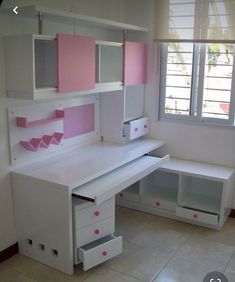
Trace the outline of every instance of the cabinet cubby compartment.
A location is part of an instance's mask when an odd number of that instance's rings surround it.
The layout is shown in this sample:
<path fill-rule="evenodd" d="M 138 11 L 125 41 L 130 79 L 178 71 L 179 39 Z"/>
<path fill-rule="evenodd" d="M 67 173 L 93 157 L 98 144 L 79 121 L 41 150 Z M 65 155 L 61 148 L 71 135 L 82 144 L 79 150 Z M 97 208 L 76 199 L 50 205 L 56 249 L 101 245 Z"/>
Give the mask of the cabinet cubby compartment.
<path fill-rule="evenodd" d="M 45 135 L 41 138 L 33 138 L 29 141 L 21 141 L 20 143 L 25 149 L 29 151 L 35 152 L 40 148 L 38 147 L 48 148 L 51 144 L 58 145 L 60 144 L 63 137 L 63 133 L 56 132 L 52 135 Z"/>
<path fill-rule="evenodd" d="M 177 204 L 178 195 L 179 175 L 177 174 L 158 170 L 149 175 L 142 180 L 141 181 L 141 186 L 143 187 L 141 193 L 141 203 L 152 206 L 156 208 L 163 209 L 175 212 Z"/>
<path fill-rule="evenodd" d="M 62 120 L 64 119 L 64 111 L 62 110 L 56 110 L 55 112 L 55 116 L 42 119 L 39 120 L 29 121 L 28 120 L 26 117 L 16 117 L 16 123 L 17 127 L 27 128 L 31 127 L 38 126 L 50 123 L 51 122 Z"/>
<path fill-rule="evenodd" d="M 117 86 L 122 87 L 123 83 L 123 44 L 116 42 L 96 41 L 96 87 L 108 87 Z"/>
<path fill-rule="evenodd" d="M 37 95 L 36 94 L 38 91 L 41 95 L 45 92 L 55 92 L 57 84 L 57 45 L 56 38 L 52 36 L 27 34 L 29 35 L 10 35 L 5 37 L 6 59 L 6 88 L 9 97 L 28 99 L 35 99 Z"/>
<path fill-rule="evenodd" d="M 179 200 L 179 206 L 193 209 L 214 214 L 220 214 L 221 208 L 221 202 L 223 190 L 223 182 L 206 179 L 201 178 L 197 177 L 182 175 L 181 178 L 181 190 Z"/>
<path fill-rule="evenodd" d="M 137 182 L 132 185 L 128 187 L 128 188 L 117 194 L 117 198 L 134 202 L 139 202 L 140 200 L 140 193 L 139 182 Z"/>

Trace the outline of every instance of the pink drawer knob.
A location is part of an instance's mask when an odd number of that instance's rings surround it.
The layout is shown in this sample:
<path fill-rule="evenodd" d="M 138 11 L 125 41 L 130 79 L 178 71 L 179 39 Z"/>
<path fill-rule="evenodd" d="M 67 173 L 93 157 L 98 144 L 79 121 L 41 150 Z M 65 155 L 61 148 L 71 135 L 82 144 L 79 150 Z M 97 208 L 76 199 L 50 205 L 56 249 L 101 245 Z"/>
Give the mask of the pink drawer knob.
<path fill-rule="evenodd" d="M 148 126 L 146 123 L 144 126 L 145 129 L 149 127 Z"/>
<path fill-rule="evenodd" d="M 133 129 L 135 130 L 136 133 L 138 130 L 138 128 Z"/>
<path fill-rule="evenodd" d="M 103 251 L 102 254 L 102 256 L 107 256 L 107 251 Z"/>
<path fill-rule="evenodd" d="M 98 229 L 97 229 L 93 232 L 97 235 L 100 234 L 100 230 Z"/>
<path fill-rule="evenodd" d="M 160 202 L 157 201 L 156 204 L 156 206 L 160 206 Z"/>
<path fill-rule="evenodd" d="M 97 216 L 101 215 L 100 214 L 100 212 L 99 211 L 95 211 L 94 215 Z"/>
<path fill-rule="evenodd" d="M 194 219 L 197 219 L 198 217 L 197 213 L 196 215 L 195 213 L 193 216 Z"/>

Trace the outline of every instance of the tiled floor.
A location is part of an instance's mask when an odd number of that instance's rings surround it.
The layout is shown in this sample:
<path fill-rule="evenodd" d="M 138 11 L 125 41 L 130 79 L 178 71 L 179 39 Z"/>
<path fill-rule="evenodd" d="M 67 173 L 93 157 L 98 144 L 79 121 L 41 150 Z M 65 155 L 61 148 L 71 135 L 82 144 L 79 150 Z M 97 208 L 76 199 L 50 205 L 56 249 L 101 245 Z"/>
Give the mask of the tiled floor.
<path fill-rule="evenodd" d="M 219 271 L 224 273 L 230 282 L 235 282 L 235 219 L 229 219 L 221 231 L 215 231 L 159 217 L 120 207 L 117 207 L 116 226 L 117 233 L 123 234 L 123 254 L 109 261 L 84 273 L 79 265 L 75 269 L 75 275 L 69 276 L 34 261 L 19 254 L 6 261 L 0 265 L 0 282 L 70 282 L 74 281 L 95 282 L 144 282 L 202 282 L 206 274 L 212 271 Z"/>

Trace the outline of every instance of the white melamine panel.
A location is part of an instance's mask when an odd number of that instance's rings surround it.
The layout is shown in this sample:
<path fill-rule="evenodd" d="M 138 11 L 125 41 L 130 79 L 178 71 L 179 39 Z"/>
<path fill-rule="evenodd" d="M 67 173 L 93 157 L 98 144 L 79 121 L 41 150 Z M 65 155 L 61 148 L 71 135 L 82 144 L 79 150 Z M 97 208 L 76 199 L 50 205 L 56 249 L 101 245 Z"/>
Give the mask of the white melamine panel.
<path fill-rule="evenodd" d="M 19 250 L 21 254 L 25 255 L 37 260 L 42 263 L 55 268 L 68 274 L 73 274 L 73 249 L 72 238 L 73 234 L 72 225 L 72 205 L 71 196 L 66 186 L 46 182 L 41 180 L 23 176 L 16 173 L 12 174 L 14 210 L 17 238 L 19 245 Z M 40 247 L 43 245 L 44 249 Z"/>
<path fill-rule="evenodd" d="M 124 95 L 123 91 L 119 91 L 117 92 L 109 92 L 101 94 L 101 136 L 103 136 L 104 141 L 122 143 L 122 138 L 123 132 L 122 123 L 124 119 Z"/>
<path fill-rule="evenodd" d="M 108 236 L 106 237 L 101 239 L 90 244 L 79 249 L 79 258 L 83 263 L 83 270 L 87 270 L 118 255 L 122 253 L 122 236 L 114 237 L 116 236 Z"/>
<path fill-rule="evenodd" d="M 152 172 L 159 168 L 161 164 L 168 160 L 169 156 L 162 158 L 153 157 L 149 156 L 143 156 L 127 164 L 108 173 L 73 190 L 73 194 L 92 200 L 97 204 L 99 204 L 108 199 L 114 196 L 118 193 L 141 179 Z"/>
<path fill-rule="evenodd" d="M 21 106 L 8 109 L 9 136 L 10 142 L 10 146 L 11 160 L 12 164 L 20 165 L 27 163 L 44 159 L 49 157 L 65 148 L 69 149 L 71 147 L 77 145 L 77 146 L 96 142 L 99 140 L 100 124 L 100 100 L 98 95 L 95 96 L 83 97 L 76 99 L 72 99 L 54 102 L 43 102 L 26 106 Z M 22 141 L 29 141 L 33 138 L 40 138 L 44 135 L 51 135 L 56 132 L 63 133 L 64 131 L 63 120 L 54 121 L 27 128 L 17 127 L 16 122 L 16 117 L 26 117 L 29 122 L 49 118 L 55 116 L 55 110 L 64 110 L 62 109 L 76 106 L 85 105 L 88 104 L 95 104 L 95 130 L 89 133 L 84 134 L 65 140 L 63 138 L 59 145 L 52 144 L 47 148 L 39 147 L 36 152 L 26 150 L 20 143 Z"/>
<path fill-rule="evenodd" d="M 74 230 L 75 242 L 75 247 L 80 247 L 87 244 L 106 236 L 110 234 L 113 234 L 115 230 L 115 219 L 114 217 L 110 217 L 108 218 L 103 220 L 92 224 L 85 227 Z"/>
<path fill-rule="evenodd" d="M 28 99 L 32 98 L 32 94 L 34 91 L 35 78 L 34 75 L 34 59 L 33 40 L 32 35 L 16 35 L 12 36 L 5 36 L 5 45 L 6 67 L 6 89 L 9 97 L 22 98 Z M 19 92 L 16 94 L 11 94 L 15 92 Z"/>
<path fill-rule="evenodd" d="M 75 230 L 91 224 L 95 223 L 108 217 L 114 217 L 115 213 L 115 200 L 114 198 L 106 201 L 99 205 L 98 206 L 92 203 L 89 203 L 89 207 L 84 208 L 80 207 L 83 205 L 79 204 L 82 200 L 73 197 L 73 206 L 74 226 Z"/>
<path fill-rule="evenodd" d="M 188 219 L 199 224 L 202 223 L 208 224 L 211 225 L 218 225 L 219 223 L 219 215 L 217 215 L 201 212 L 196 210 L 186 209 L 188 208 L 177 207 L 176 210 L 176 215 L 183 218 Z"/>
<path fill-rule="evenodd" d="M 138 158 L 143 155 L 160 147 L 164 144 L 162 141 L 149 139 L 139 139 L 124 146 L 124 145 L 109 143 L 96 143 L 79 148 L 75 147 L 70 151 L 65 151 L 56 156 L 52 156 L 46 160 L 31 164 L 15 170 L 20 174 L 55 183 L 66 185 L 71 190 L 77 187 L 109 172 Z"/>
<path fill-rule="evenodd" d="M 187 175 L 198 176 L 201 178 L 206 178 L 214 180 L 220 180 L 218 181 L 229 180 L 234 173 L 234 169 L 229 167 L 220 166 L 209 164 L 197 162 L 175 159 L 171 158 L 169 162 L 169 163 L 164 164 L 162 167 L 164 170 L 169 171 L 181 173 Z"/>
<path fill-rule="evenodd" d="M 133 86 L 127 86 L 125 92 L 125 117 L 124 121 L 127 121 L 135 119 L 140 117 L 143 116 L 144 112 L 144 100 L 145 86 L 143 85 L 135 85 Z"/>
<path fill-rule="evenodd" d="M 123 30 L 138 31 L 147 32 L 148 30 L 147 28 L 130 24 L 125 23 L 92 16 L 83 15 L 78 13 L 76 13 L 69 11 L 65 11 L 57 9 L 39 6 L 35 6 L 31 5 L 32 6 L 26 6 L 20 7 L 20 11 L 19 16 L 30 17 L 35 17 L 35 15 L 42 14 L 47 18 L 56 22 L 61 22 L 74 24 L 77 23 L 83 24 L 86 26 L 95 26 L 95 27 L 99 26 L 103 28 L 115 30 Z M 12 8 L 3 10 L 5 13 L 12 14 Z M 92 5 L 93 9 L 96 5 Z M 106 11 L 105 6 L 104 9 Z"/>

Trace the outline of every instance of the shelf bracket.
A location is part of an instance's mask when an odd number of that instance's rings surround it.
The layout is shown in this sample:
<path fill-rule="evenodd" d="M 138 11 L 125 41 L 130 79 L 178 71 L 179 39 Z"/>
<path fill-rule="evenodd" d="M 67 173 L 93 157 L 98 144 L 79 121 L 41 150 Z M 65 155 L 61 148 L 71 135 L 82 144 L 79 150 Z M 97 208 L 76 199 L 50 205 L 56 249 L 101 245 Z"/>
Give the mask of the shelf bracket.
<path fill-rule="evenodd" d="M 43 33 L 43 17 L 41 12 L 39 12 L 38 15 L 38 33 L 41 34 Z"/>

